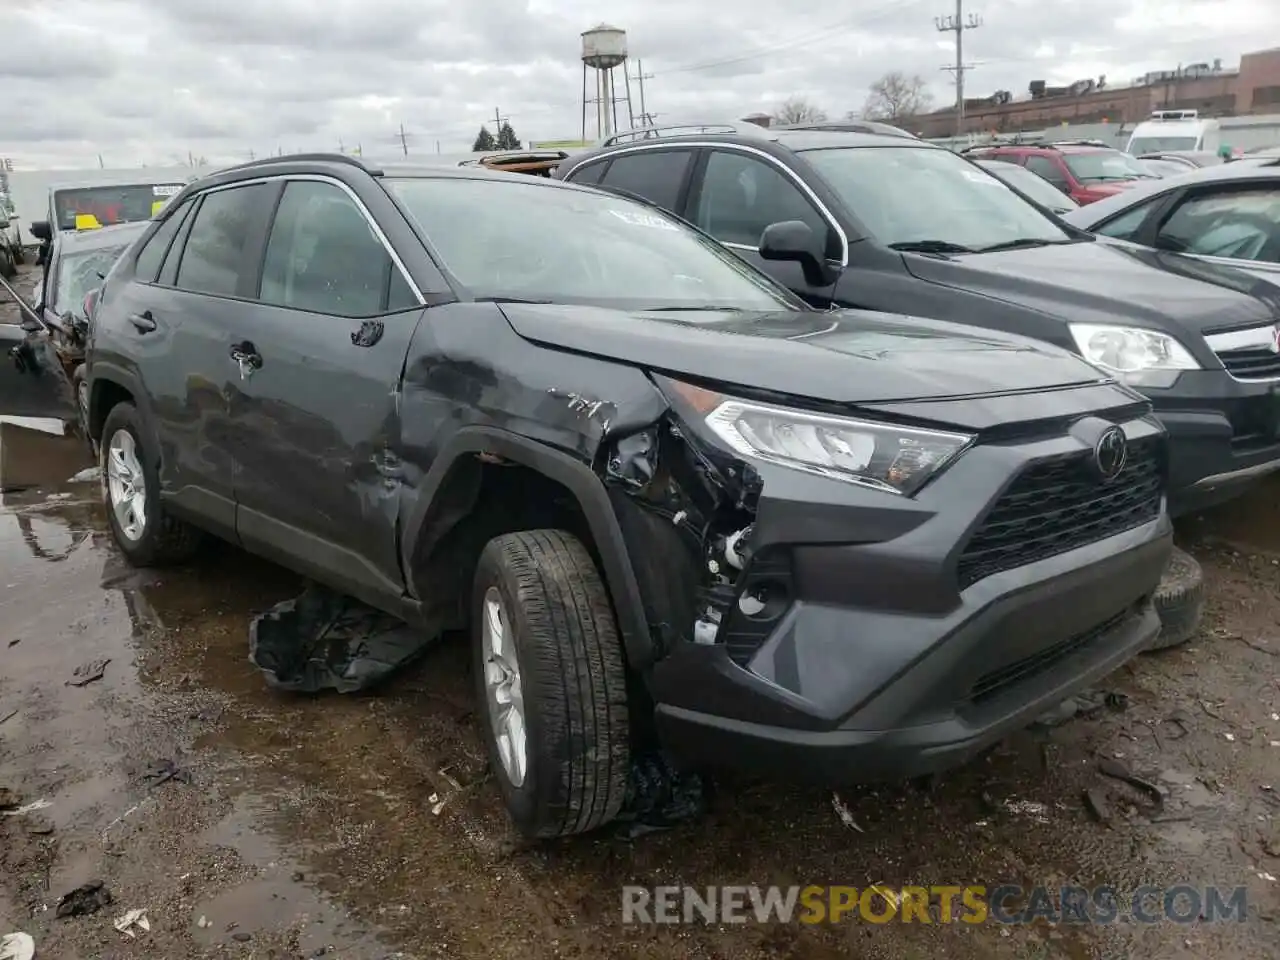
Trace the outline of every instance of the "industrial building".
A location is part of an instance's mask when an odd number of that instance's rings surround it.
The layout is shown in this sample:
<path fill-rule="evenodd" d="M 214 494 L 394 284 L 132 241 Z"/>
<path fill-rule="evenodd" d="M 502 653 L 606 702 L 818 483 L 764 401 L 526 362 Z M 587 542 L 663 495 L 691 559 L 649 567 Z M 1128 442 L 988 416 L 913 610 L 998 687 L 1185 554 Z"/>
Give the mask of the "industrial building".
<path fill-rule="evenodd" d="M 1220 60 L 1179 66 L 1171 70 L 1154 71 L 1123 85 L 1110 84 L 1107 77 L 1083 78 L 1068 86 L 1050 87 L 1042 80 L 1031 80 L 1026 93 L 1015 96 L 1010 90 L 999 90 L 987 98 L 965 98 L 963 132 L 975 134 L 1024 130 L 1066 124 L 1135 124 L 1159 109 L 1195 109 L 1203 118 L 1280 113 L 1280 47 L 1244 54 L 1237 69 L 1224 68 Z M 926 138 L 947 137 L 956 131 L 955 105 L 914 118 L 904 125 Z"/>

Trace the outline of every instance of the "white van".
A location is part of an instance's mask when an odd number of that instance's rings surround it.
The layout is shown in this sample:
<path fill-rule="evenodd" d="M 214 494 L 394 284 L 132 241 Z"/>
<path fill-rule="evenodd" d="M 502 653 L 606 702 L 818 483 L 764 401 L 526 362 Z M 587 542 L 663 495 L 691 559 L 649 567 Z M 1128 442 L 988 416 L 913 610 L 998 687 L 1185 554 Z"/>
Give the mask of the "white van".
<path fill-rule="evenodd" d="M 1126 150 L 1130 155 L 1139 156 L 1146 154 L 1176 151 L 1200 151 L 1217 152 L 1221 144 L 1221 135 L 1219 121 L 1215 119 L 1199 119 L 1197 110 L 1158 110 L 1151 113 L 1151 118 L 1138 124 L 1130 136 Z"/>

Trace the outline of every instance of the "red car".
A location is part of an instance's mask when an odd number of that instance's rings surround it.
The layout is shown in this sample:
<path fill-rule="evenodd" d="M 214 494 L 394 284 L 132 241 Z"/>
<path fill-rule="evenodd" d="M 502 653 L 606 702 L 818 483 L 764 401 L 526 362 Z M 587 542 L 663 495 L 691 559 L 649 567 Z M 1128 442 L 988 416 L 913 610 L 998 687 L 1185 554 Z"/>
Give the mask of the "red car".
<path fill-rule="evenodd" d="M 1104 199 L 1142 182 L 1157 178 L 1132 156 L 1107 146 L 1065 142 L 1061 143 L 1026 145 L 993 145 L 966 150 L 964 155 L 976 159 L 995 159 L 1019 164 L 1039 175 L 1081 205 Z"/>

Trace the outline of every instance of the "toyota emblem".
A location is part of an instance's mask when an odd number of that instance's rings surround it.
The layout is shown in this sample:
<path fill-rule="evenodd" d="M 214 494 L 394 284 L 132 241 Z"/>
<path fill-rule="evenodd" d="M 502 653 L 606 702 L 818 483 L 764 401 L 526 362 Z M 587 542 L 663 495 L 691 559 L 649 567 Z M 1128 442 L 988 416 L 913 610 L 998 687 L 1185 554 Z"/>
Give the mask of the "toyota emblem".
<path fill-rule="evenodd" d="M 1127 439 L 1123 430 L 1116 426 L 1111 426 L 1101 435 L 1094 448 L 1094 461 L 1099 474 L 1103 480 L 1113 480 L 1123 471 L 1127 460 Z"/>

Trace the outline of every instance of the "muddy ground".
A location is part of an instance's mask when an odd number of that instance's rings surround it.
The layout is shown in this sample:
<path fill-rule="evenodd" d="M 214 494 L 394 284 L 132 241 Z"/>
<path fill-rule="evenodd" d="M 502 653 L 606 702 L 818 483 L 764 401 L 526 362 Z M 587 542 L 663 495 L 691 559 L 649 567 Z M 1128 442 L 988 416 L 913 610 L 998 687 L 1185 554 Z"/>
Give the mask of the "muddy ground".
<path fill-rule="evenodd" d="M 931 785 L 893 785 L 844 795 L 856 828 L 838 818 L 829 792 L 777 784 L 719 782 L 704 818 L 629 842 L 612 832 L 532 847 L 519 843 L 507 827 L 476 736 L 465 644 L 450 637 L 375 694 L 302 697 L 271 692 L 246 656 L 249 618 L 299 591 L 296 577 L 226 546 L 211 547 L 193 566 L 157 574 L 130 570 L 110 546 L 94 481 L 71 482 L 68 464 L 51 451 L 41 486 L 3 496 L 0 506 L 0 794 L 10 808 L 0 819 L 0 932 L 29 932 L 41 958 L 522 958 L 898 958 L 1273 957 L 1280 951 L 1280 587 L 1280 483 L 1183 525 L 1178 537 L 1205 566 L 1210 595 L 1202 634 L 1181 649 L 1140 658 L 1105 684 L 1128 699 L 1044 733 L 1020 735 L 980 762 Z M 629 884 L 1023 884 L 1246 886 L 1250 913 L 1243 923 L 1029 927 L 899 924 L 634 927 L 621 924 L 620 887 Z M 104 883 L 113 901 L 88 915 L 57 918 L 58 897 L 89 881 Z M 1163 790 L 1163 810 L 1097 771 L 1100 759 L 1118 760 Z M 112 924 L 130 909 L 145 909 L 151 929 L 131 939 Z M 1099 824 L 1081 800 L 1090 787 L 1103 787 L 1112 821 Z M 78 687 L 76 670 L 106 660 L 101 678 Z"/>

